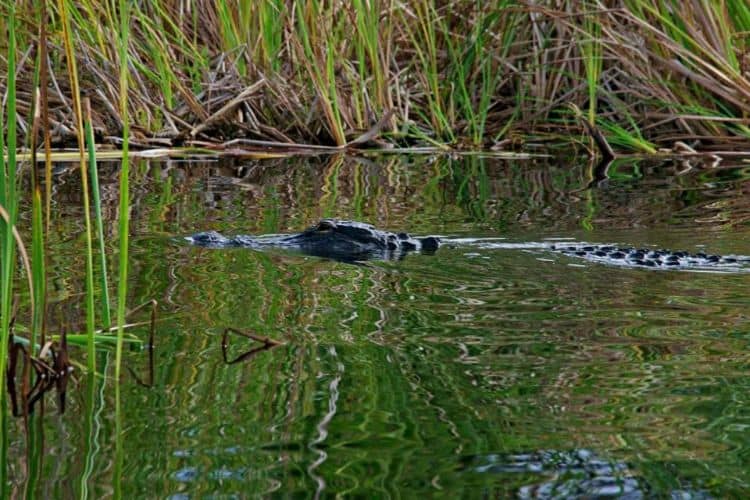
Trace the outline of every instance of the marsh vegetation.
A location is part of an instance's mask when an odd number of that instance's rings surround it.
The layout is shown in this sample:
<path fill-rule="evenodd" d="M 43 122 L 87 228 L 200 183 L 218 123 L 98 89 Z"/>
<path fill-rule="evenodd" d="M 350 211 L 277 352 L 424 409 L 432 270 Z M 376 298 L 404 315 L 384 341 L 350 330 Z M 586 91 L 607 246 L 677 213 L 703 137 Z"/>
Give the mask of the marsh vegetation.
<path fill-rule="evenodd" d="M 49 58 L 49 117 L 53 144 L 76 144 L 76 123 L 72 91 L 80 92 L 92 101 L 92 126 L 98 140 L 118 145 L 126 121 L 118 104 L 123 96 L 118 76 L 122 58 L 117 41 L 126 30 L 129 86 L 124 97 L 132 124 L 131 139 L 144 148 L 220 142 L 240 138 L 278 143 L 344 145 L 369 130 L 369 146 L 441 145 L 450 147 L 513 148 L 541 141 L 589 144 L 574 107 L 620 151 L 652 152 L 680 141 L 696 147 L 742 147 L 747 143 L 750 100 L 750 8 L 745 0 L 669 2 L 650 0 L 560 2 L 381 0 L 342 2 L 268 0 L 200 2 L 149 0 L 132 4 L 128 24 L 122 27 L 118 2 L 67 1 L 19 3 L 16 8 L 20 135 L 26 138 L 33 98 L 35 53 L 41 25 L 45 25 Z M 80 80 L 73 83 L 65 60 L 75 55 Z M 10 3 L 4 2 L 0 26 L 6 34 Z M 65 56 L 65 25 L 69 31 L 72 53 Z"/>

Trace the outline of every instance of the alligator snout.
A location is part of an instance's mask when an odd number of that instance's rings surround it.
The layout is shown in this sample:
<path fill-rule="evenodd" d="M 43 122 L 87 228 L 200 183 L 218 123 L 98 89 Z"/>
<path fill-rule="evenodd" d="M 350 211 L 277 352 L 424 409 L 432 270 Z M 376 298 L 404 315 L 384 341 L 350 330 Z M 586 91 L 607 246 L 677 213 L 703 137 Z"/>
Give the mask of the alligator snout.
<path fill-rule="evenodd" d="M 195 245 L 211 247 L 219 247 L 234 246 L 234 240 L 226 237 L 215 231 L 207 231 L 205 232 L 200 232 L 185 238 L 186 240 Z"/>

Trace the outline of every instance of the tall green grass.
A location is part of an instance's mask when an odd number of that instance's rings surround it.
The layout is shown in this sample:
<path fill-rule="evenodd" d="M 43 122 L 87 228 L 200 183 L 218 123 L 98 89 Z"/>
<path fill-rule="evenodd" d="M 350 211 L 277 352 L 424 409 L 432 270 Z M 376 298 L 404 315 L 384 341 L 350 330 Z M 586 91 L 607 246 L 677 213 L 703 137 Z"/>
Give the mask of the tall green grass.
<path fill-rule="evenodd" d="M 85 125 L 84 129 L 85 133 L 86 147 L 89 163 L 89 175 L 91 180 L 92 196 L 94 204 L 95 220 L 98 244 L 100 266 L 101 312 L 102 323 L 104 328 L 109 328 L 111 324 L 109 290 L 107 267 L 107 258 L 104 235 L 100 190 L 99 186 L 96 153 L 96 147 L 93 130 L 91 115 L 90 102 L 87 98 L 85 102 Z"/>
<path fill-rule="evenodd" d="M 400 11 L 401 19 L 401 24 L 404 28 L 417 57 L 414 62 L 417 76 L 422 87 L 422 93 L 426 101 L 426 106 L 420 106 L 415 109 L 417 116 L 428 122 L 438 139 L 450 142 L 454 140 L 453 130 L 450 124 L 450 106 L 452 99 L 445 103 L 442 90 L 444 84 L 451 86 L 451 81 L 443 82 L 441 78 L 441 64 L 439 40 L 439 28 L 441 20 L 432 2 L 425 0 L 417 0 L 413 5 L 414 11 Z"/>
<path fill-rule="evenodd" d="M 97 379 L 95 349 L 99 343 L 116 342 L 116 379 L 119 383 L 123 343 L 135 340 L 124 335 L 126 309 L 129 215 L 128 158 L 129 135 L 128 86 L 128 61 L 129 1 L 121 0 L 117 9 L 109 12 L 109 24 L 100 26 L 87 35 L 73 36 L 73 26 L 98 11 L 94 3 L 59 0 L 54 6 L 39 0 L 33 2 L 36 33 L 25 33 L 26 40 L 34 43 L 34 57 L 21 59 L 27 67 L 33 65 L 30 103 L 19 103 L 17 96 L 27 68 L 17 68 L 19 19 L 29 22 L 12 2 L 0 2 L 2 38 L 8 37 L 7 52 L 2 59 L 7 66 L 8 74 L 0 81 L 6 105 L 0 109 L 0 418 L 0 497 L 7 497 L 8 409 L 7 376 L 7 367 L 12 323 L 26 323 L 27 317 L 14 318 L 14 298 L 26 292 L 14 286 L 19 260 L 29 283 L 28 308 L 31 328 L 24 326 L 18 329 L 29 332 L 28 337 L 14 336 L 14 341 L 24 346 L 26 353 L 20 397 L 28 433 L 28 472 L 31 477 L 27 484 L 26 497 L 34 498 L 34 479 L 42 464 L 39 445 L 41 441 L 40 420 L 29 416 L 27 402 L 32 376 L 30 358 L 39 356 L 40 346 L 45 344 L 46 318 L 46 264 L 45 232 L 50 226 L 51 173 L 48 99 L 50 88 L 48 84 L 47 27 L 60 28 L 64 55 L 54 55 L 50 60 L 53 65 L 65 60 L 68 96 L 72 105 L 78 143 L 85 228 L 85 297 L 86 335 L 69 334 L 71 344 L 86 345 L 88 353 L 88 382 L 92 391 Z M 121 180 L 119 272 L 116 337 L 96 332 L 93 242 L 92 227 L 95 221 L 100 264 L 101 321 L 106 328 L 111 326 L 107 260 L 96 160 L 92 113 L 87 100 L 83 100 L 78 78 L 77 58 L 88 57 L 77 50 L 88 40 L 98 45 L 107 40 L 113 17 L 111 12 L 117 12 L 118 31 L 121 42 L 117 52 L 121 66 L 120 117 L 124 135 Z M 19 191 L 19 171 L 30 171 L 31 241 L 31 262 L 16 225 L 20 205 L 26 193 Z M 26 127 L 27 145 L 32 151 L 30 169 L 21 170 L 18 160 L 18 122 L 23 118 L 32 123 Z M 45 225 L 45 202 L 36 161 L 40 133 L 44 136 L 47 219 Z M 59 335 L 49 335 L 57 343 L 56 354 L 67 357 L 65 340 L 61 344 Z M 119 384 L 116 389 L 117 415 L 120 419 Z M 91 182 L 92 207 L 89 198 L 89 178 Z M 87 148 L 90 162 L 84 162 Z M 42 356 L 38 362 L 48 362 Z M 55 92 L 62 87 L 54 85 Z"/>
<path fill-rule="evenodd" d="M 16 15 L 14 5 L 8 5 L 6 23 L 8 45 L 7 62 L 7 81 L 6 85 L 7 107 L 4 111 L 0 105 L 0 204 L 8 214 L 8 218 L 0 221 L 0 419 L 0 445 L 3 461 L 0 473 L 0 496 L 6 497 L 8 481 L 5 461 L 8 448 L 8 417 L 6 383 L 6 371 L 11 320 L 11 310 L 13 298 L 13 285 L 15 254 L 15 243 L 12 232 L 16 219 L 17 193 L 16 178 L 16 57 Z M 7 148 L 7 163 L 2 152 Z M 7 119 L 7 129 L 5 122 L 3 110 Z M 7 130 L 7 143 L 4 136 Z"/>
<path fill-rule="evenodd" d="M 8 153 L 0 155 L 0 318 L 1 339 L 0 346 L 0 387 L 5 388 L 8 342 L 12 319 L 11 306 L 17 291 L 14 287 L 18 254 L 29 283 L 31 323 L 29 338 L 16 340 L 27 346 L 30 356 L 35 355 L 40 343 L 37 336 L 41 333 L 44 341 L 46 300 L 45 237 L 44 208 L 42 189 L 36 166 L 35 154 L 32 154 L 30 203 L 31 209 L 31 262 L 16 226 L 19 203 L 23 194 L 19 190 L 17 152 L 17 121 L 23 117 L 17 105 L 17 74 L 25 73 L 16 67 L 17 13 L 14 4 L 3 4 L 3 13 L 7 14 L 7 21 L 2 27 L 7 30 L 8 46 L 7 60 L 9 72 L 4 83 L 7 106 L 0 111 L 0 150 Z M 95 373 L 95 360 L 94 349 L 96 342 L 105 339 L 94 331 L 95 317 L 94 309 L 93 258 L 88 182 L 89 174 L 93 180 L 96 220 L 100 244 L 102 280 L 102 317 L 106 326 L 110 326 L 106 262 L 97 173 L 94 162 L 87 168 L 84 159 L 84 130 L 88 133 L 88 143 L 92 162 L 95 157 L 90 115 L 84 127 L 82 107 L 77 81 L 76 57 L 67 10 L 70 5 L 66 0 L 58 0 L 57 13 L 62 27 L 65 44 L 65 57 L 71 76 L 71 95 L 78 124 L 84 208 L 84 217 L 86 221 L 86 291 L 85 312 L 87 319 L 87 344 L 89 348 L 89 372 Z M 43 133 L 47 160 L 49 159 L 49 132 L 47 108 L 48 92 L 46 34 L 48 7 L 45 1 L 37 1 L 35 16 L 38 31 L 35 35 L 36 57 L 32 60 L 33 68 L 32 106 L 28 111 L 28 119 L 32 124 L 27 129 L 28 146 L 36 153 L 40 131 Z M 48 187 L 50 176 L 48 160 L 46 171 Z"/>
<path fill-rule="evenodd" d="M 583 28 L 584 34 L 583 38 L 579 43 L 581 48 L 586 78 L 586 84 L 588 92 L 588 121 L 592 126 L 596 123 L 598 91 L 603 62 L 602 58 L 601 25 L 594 13 L 588 13 L 584 15 Z M 595 5 L 591 2 L 585 2 L 587 9 L 594 9 Z"/>
<path fill-rule="evenodd" d="M 477 8 L 473 16 L 471 31 L 465 38 L 455 36 L 445 18 L 440 24 L 447 45 L 451 70 L 450 87 L 443 87 L 441 92 L 453 94 L 450 100 L 457 108 L 451 113 L 456 116 L 452 122 L 454 125 L 459 115 L 465 124 L 463 134 L 469 137 L 473 146 L 481 147 L 486 140 L 486 128 L 489 113 L 494 102 L 494 95 L 502 74 L 495 58 L 485 56 L 488 46 L 494 45 L 489 35 L 493 33 L 504 33 L 501 54 L 507 54 L 514 39 L 513 23 L 514 19 L 511 2 L 504 1 L 497 4 L 497 10 L 489 12 Z"/>
<path fill-rule="evenodd" d="M 326 35 L 335 29 L 324 13 L 325 5 L 317 0 L 310 0 L 305 6 L 303 2 L 295 3 L 295 13 L 297 20 L 297 31 L 300 49 L 298 53 L 297 59 L 306 70 L 319 100 L 327 121 L 328 130 L 336 145 L 343 146 L 346 142 L 344 125 L 339 106 L 338 89 L 336 84 L 335 67 L 335 62 L 338 58 L 339 52 L 336 46 L 339 39 Z M 320 27 L 321 20 L 326 24 Z"/>
<path fill-rule="evenodd" d="M 43 1 L 37 3 L 38 38 L 35 43 L 36 59 L 34 66 L 34 81 L 31 136 L 28 141 L 32 152 L 31 158 L 32 234 L 32 295 L 35 306 L 31 321 L 31 330 L 29 336 L 29 351 L 26 363 L 30 363 L 30 357 L 34 354 L 33 345 L 44 345 L 46 340 L 45 323 L 47 282 L 46 277 L 46 263 L 44 229 L 44 209 L 42 191 L 38 176 L 36 157 L 38 135 L 41 128 L 47 131 L 49 127 L 42 127 L 40 122 L 48 119 L 45 106 L 40 103 L 46 99 L 47 70 L 46 53 L 46 14 Z M 44 430 L 42 418 L 26 415 L 28 479 L 26 486 L 26 498 L 35 498 L 37 485 L 43 469 L 44 447 Z M 29 385 L 32 374 L 28 373 Z M 45 140 L 45 147 L 49 142 Z"/>
<path fill-rule="evenodd" d="M 354 14 L 356 30 L 356 40 L 352 40 L 356 57 L 358 81 L 352 83 L 352 91 L 362 90 L 356 102 L 355 110 L 359 118 L 357 125 L 361 128 L 367 128 L 368 120 L 368 113 L 381 114 L 393 107 L 392 91 L 389 82 L 391 78 L 390 57 L 392 49 L 393 25 L 393 15 L 389 12 L 383 14 L 383 5 L 388 2 L 355 0 L 350 4 Z M 360 88 L 363 83 L 365 88 Z"/>
<path fill-rule="evenodd" d="M 279 56 L 283 46 L 283 31 L 284 23 L 283 18 L 285 7 L 283 0 L 271 0 L 262 2 L 247 2 L 244 4 L 248 6 L 257 5 L 257 13 L 250 12 L 246 17 L 251 21 L 256 19 L 259 27 L 259 35 L 248 41 L 252 44 L 253 40 L 259 40 L 257 45 L 262 57 L 263 65 L 274 73 L 279 72 L 281 68 L 282 60 Z"/>
<path fill-rule="evenodd" d="M 119 235 L 118 297 L 117 306 L 117 345 L 115 367 L 115 379 L 120 380 L 120 373 L 126 309 L 128 266 L 129 228 L 129 212 L 130 208 L 129 195 L 129 132 L 128 89 L 129 82 L 128 55 L 128 43 L 130 19 L 130 6 L 127 0 L 119 0 L 119 28 L 118 45 L 119 67 L 119 107 L 122 118 L 123 116 L 122 145 L 123 155 L 120 172 Z"/>

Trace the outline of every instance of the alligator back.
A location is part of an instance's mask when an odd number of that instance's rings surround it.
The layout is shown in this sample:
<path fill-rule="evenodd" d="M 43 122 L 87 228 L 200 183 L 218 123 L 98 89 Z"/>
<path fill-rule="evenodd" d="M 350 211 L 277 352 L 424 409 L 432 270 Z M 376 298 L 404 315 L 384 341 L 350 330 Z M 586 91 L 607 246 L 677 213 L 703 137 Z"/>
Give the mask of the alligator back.
<path fill-rule="evenodd" d="M 750 263 L 750 257 L 744 256 L 724 256 L 700 252 L 692 253 L 681 251 L 658 250 L 608 245 L 600 245 L 578 244 L 573 245 L 557 244 L 549 247 L 552 251 L 571 256 L 584 258 L 592 261 L 625 266 L 684 269 L 691 268 L 707 268 L 727 266 L 733 267 Z"/>

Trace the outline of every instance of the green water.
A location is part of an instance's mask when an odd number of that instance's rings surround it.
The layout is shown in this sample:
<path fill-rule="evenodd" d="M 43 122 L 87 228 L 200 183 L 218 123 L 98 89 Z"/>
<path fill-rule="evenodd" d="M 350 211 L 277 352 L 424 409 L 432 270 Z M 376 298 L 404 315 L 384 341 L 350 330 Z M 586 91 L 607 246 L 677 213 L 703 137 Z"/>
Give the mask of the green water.
<path fill-rule="evenodd" d="M 750 275 L 616 268 L 534 250 L 450 244 L 433 255 L 409 255 L 401 261 L 353 265 L 287 253 L 205 249 L 185 245 L 175 237 L 213 228 L 230 234 L 298 232 L 321 217 L 354 218 L 393 230 L 472 238 L 502 237 L 504 243 L 538 242 L 554 238 L 750 255 L 750 171 L 746 163 L 685 171 L 683 164 L 624 164 L 610 170 L 612 178 L 590 185 L 591 167 L 557 160 L 512 161 L 479 159 L 373 157 L 369 159 L 325 158 L 233 163 L 137 162 L 133 177 L 131 307 L 154 298 L 160 305 L 151 388 L 137 383 L 149 381 L 147 350 L 130 350 L 124 360 L 128 369 L 123 384 L 124 498 L 242 498 L 253 496 L 412 498 L 417 497 L 559 497 L 603 493 L 592 486 L 602 469 L 631 498 L 692 494 L 691 498 L 742 497 L 750 491 Z M 113 353 L 101 352 L 98 364 L 108 368 L 106 385 L 80 374 L 68 387 L 66 412 L 60 415 L 50 394 L 32 456 L 27 456 L 22 420 L 12 419 L 8 457 L 12 494 L 34 493 L 49 498 L 112 496 L 114 449 Z M 49 314 L 51 328 L 82 329 L 83 247 L 78 173 L 63 169 L 55 178 Z M 116 164 L 101 164 L 109 249 L 116 250 Z M 284 341 L 283 346 L 240 357 L 258 345 L 232 335 L 224 361 L 221 336 L 227 326 Z M 599 466 L 564 467 L 572 454 Z M 71 357 L 84 364 L 84 353 L 74 349 Z"/>

